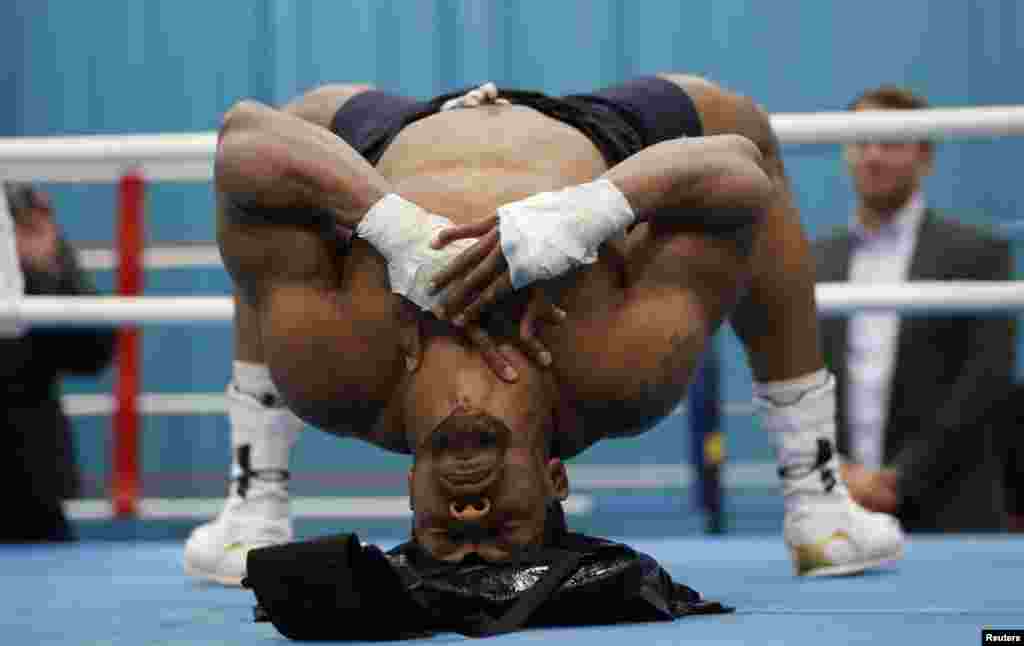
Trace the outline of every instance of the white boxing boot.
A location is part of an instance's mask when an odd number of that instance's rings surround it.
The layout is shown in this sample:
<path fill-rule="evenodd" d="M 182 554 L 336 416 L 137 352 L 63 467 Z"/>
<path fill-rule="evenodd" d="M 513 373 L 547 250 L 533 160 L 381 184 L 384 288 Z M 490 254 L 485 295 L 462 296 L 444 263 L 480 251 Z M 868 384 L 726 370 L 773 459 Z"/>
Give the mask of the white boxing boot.
<path fill-rule="evenodd" d="M 856 574 L 889 564 L 903 557 L 904 535 L 898 520 L 890 515 L 867 511 L 853 500 L 840 474 L 839 457 L 835 447 L 835 380 L 831 374 L 823 370 L 805 378 L 783 383 L 755 384 L 755 408 L 759 411 L 763 428 L 773 436 L 785 503 L 784 540 L 790 552 L 796 574 L 802 576 L 832 576 Z"/>
<path fill-rule="evenodd" d="M 247 554 L 252 548 L 288 542 L 293 538 L 288 489 L 290 451 L 304 423 L 283 405 L 264 366 L 235 362 L 234 378 L 227 390 L 233 456 L 232 479 L 227 500 L 219 515 L 213 520 L 194 529 L 186 542 L 184 553 L 184 570 L 191 577 L 230 586 L 239 586 L 245 575 Z"/>

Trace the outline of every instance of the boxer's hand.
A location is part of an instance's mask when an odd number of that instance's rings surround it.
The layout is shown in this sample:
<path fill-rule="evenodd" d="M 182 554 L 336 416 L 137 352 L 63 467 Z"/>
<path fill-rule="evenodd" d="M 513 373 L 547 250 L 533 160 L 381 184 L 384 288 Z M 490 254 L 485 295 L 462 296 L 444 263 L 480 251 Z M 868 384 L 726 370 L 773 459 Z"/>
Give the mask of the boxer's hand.
<path fill-rule="evenodd" d="M 478 319 L 481 312 L 513 291 L 508 265 L 501 249 L 497 216 L 490 216 L 474 223 L 449 227 L 440 231 L 431 246 L 438 250 L 454 241 L 472 238 L 478 238 L 474 244 L 465 250 L 434 276 L 430 289 L 436 293 L 448 287 L 446 298 L 432 310 L 438 318 L 451 320 L 453 324 L 461 327 Z"/>
<path fill-rule="evenodd" d="M 533 289 L 526 311 L 520 322 L 518 348 L 531 359 L 544 366 L 550 366 L 552 362 L 552 354 L 539 338 L 538 332 L 541 325 L 560 325 L 566 318 L 566 313 L 554 305 L 541 289 Z M 474 322 L 463 326 L 463 332 L 481 354 L 491 369 L 501 378 L 514 383 L 519 377 L 511 360 L 494 341 L 483 327 Z"/>
<path fill-rule="evenodd" d="M 453 224 L 445 217 L 431 213 L 396 194 L 388 194 L 377 202 L 365 215 L 356 228 L 356 235 L 365 240 L 383 256 L 386 262 L 391 290 L 416 304 L 425 311 L 430 311 L 441 302 L 442 295 L 428 288 L 437 272 L 442 270 L 463 251 L 471 247 L 474 241 L 462 239 L 443 249 L 433 244 L 439 232 Z"/>
<path fill-rule="evenodd" d="M 565 321 L 567 317 L 566 312 L 555 305 L 541 288 L 535 287 L 532 291 L 530 300 L 527 309 L 520 322 L 519 341 L 527 353 L 536 361 L 545 366 L 550 366 L 553 359 L 551 353 L 537 335 L 540 325 L 558 325 Z"/>
<path fill-rule="evenodd" d="M 472 322 L 462 327 L 463 332 L 472 344 L 481 354 L 485 361 L 495 374 L 506 381 L 513 382 L 518 381 L 518 373 L 515 369 L 511 360 L 494 341 L 483 327 Z"/>
<path fill-rule="evenodd" d="M 479 313 L 514 289 L 521 289 L 537 281 L 554 279 L 574 269 L 597 261 L 599 246 L 624 231 L 636 219 L 631 207 L 616 185 L 605 179 L 549 192 L 539 193 L 497 208 L 497 214 L 467 225 L 453 226 L 441 230 L 430 246 L 437 250 L 451 243 L 465 244 L 465 239 L 478 236 L 477 240 L 432 277 L 432 293 L 450 286 L 449 292 L 434 308 L 435 314 L 459 326 L 475 320 Z"/>
<path fill-rule="evenodd" d="M 538 290 L 538 295 L 532 298 L 520 325 L 520 348 L 533 360 L 545 366 L 551 364 L 551 354 L 535 334 L 539 324 L 557 324 L 565 319 L 565 313 L 556 307 Z M 404 359 L 408 374 L 416 373 L 422 362 L 422 343 L 421 314 L 415 304 L 403 298 L 397 298 L 397 313 L 399 324 L 399 346 Z M 463 327 L 463 332 L 498 377 L 510 382 L 514 382 L 519 378 L 511 360 L 501 350 L 482 326 L 471 324 Z"/>

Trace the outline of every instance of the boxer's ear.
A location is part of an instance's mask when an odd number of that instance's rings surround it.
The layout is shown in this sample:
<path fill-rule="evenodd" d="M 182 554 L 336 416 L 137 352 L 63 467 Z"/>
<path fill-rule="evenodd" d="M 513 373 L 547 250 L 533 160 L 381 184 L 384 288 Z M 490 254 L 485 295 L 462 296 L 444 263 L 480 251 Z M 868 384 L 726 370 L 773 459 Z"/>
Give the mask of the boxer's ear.
<path fill-rule="evenodd" d="M 420 317 L 418 308 L 411 303 L 399 297 L 399 301 L 397 306 L 399 323 L 399 345 L 404 358 L 406 370 L 410 374 L 415 372 L 420 366 L 422 355 L 422 331 L 420 325 Z"/>
<path fill-rule="evenodd" d="M 565 465 L 559 458 L 552 458 L 548 460 L 546 467 L 548 478 L 552 493 L 558 500 L 563 501 L 568 498 L 570 486 Z"/>

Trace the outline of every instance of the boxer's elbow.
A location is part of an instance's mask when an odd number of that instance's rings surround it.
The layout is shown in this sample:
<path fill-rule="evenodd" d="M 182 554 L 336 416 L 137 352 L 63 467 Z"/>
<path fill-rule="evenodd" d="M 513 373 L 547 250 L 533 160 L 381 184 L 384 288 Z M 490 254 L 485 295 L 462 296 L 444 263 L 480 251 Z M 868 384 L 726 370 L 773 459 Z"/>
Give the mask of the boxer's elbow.
<path fill-rule="evenodd" d="M 726 209 L 733 213 L 748 212 L 753 223 L 775 196 L 776 186 L 764 166 L 762 154 L 757 145 L 749 139 L 736 135 L 728 135 L 704 156 L 699 171 L 687 187 L 688 199 L 682 201 L 688 205 L 700 209 Z"/>
<path fill-rule="evenodd" d="M 732 155 L 739 159 L 751 162 L 759 165 L 763 165 L 763 153 L 758 144 L 748 137 L 740 134 L 721 134 L 707 137 L 705 140 L 709 147 L 728 155 Z"/>
<path fill-rule="evenodd" d="M 287 175 L 289 167 L 286 151 L 280 144 L 271 129 L 265 126 L 267 116 L 264 112 L 272 109 L 257 102 L 245 100 L 235 104 L 225 115 L 219 132 L 214 162 L 214 180 L 218 191 L 230 195 L 250 194 L 260 186 L 277 181 Z"/>
<path fill-rule="evenodd" d="M 745 140 L 750 147 L 730 153 L 716 170 L 706 178 L 705 193 L 715 206 L 733 208 L 748 209 L 757 214 L 773 200 L 776 189 L 775 183 L 763 167 L 759 150 L 751 141 Z"/>
<path fill-rule="evenodd" d="M 255 127 L 264 120 L 271 108 L 258 101 L 250 99 L 244 99 L 235 103 L 224 113 L 218 133 L 218 141 L 223 140 L 227 135 L 232 134 Z"/>

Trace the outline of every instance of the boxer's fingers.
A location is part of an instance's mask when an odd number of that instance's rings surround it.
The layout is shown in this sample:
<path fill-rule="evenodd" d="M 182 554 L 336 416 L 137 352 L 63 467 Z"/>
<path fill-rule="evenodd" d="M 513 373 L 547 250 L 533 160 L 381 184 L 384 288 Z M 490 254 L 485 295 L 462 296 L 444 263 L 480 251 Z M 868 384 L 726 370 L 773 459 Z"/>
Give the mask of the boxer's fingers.
<path fill-rule="evenodd" d="M 467 325 L 464 330 L 471 342 L 480 352 L 488 366 L 501 378 L 512 383 L 518 379 L 518 374 L 508 359 L 502 353 L 486 331 L 478 325 Z"/>
<path fill-rule="evenodd" d="M 479 311 L 478 307 L 471 316 L 469 308 L 473 305 L 489 291 L 495 281 L 504 273 L 507 266 L 500 247 L 495 244 L 489 254 L 477 263 L 475 267 L 465 266 L 468 273 L 460 280 L 451 282 L 441 304 L 444 317 L 459 325 L 467 321 L 476 320 Z M 486 299 L 494 298 L 496 294 L 487 294 Z"/>
<path fill-rule="evenodd" d="M 457 279 L 465 275 L 476 267 L 480 266 L 489 256 L 495 253 L 501 257 L 501 250 L 498 244 L 498 236 L 496 231 L 491 234 L 487 234 L 481 237 L 470 247 L 457 256 L 448 265 L 432 278 L 430 290 L 436 292 L 444 288 Z"/>
<path fill-rule="evenodd" d="M 479 295 L 460 312 L 457 308 L 453 309 L 446 306 L 446 311 L 456 325 L 461 325 L 478 320 L 481 314 L 513 290 L 510 275 L 504 268 L 504 259 L 499 252 L 497 258 L 498 263 L 493 271 L 487 271 L 486 278 L 481 278 L 479 283 L 474 286 L 474 290 L 478 291 Z M 487 285 L 481 290 L 475 289 L 481 285 Z M 490 265 L 490 259 L 484 263 Z M 486 276 L 482 271 L 480 276 Z M 496 277 L 494 272 L 499 272 Z M 483 282 L 487 279 L 491 282 Z"/>
<path fill-rule="evenodd" d="M 480 237 L 492 230 L 496 229 L 498 222 L 498 216 L 493 215 L 468 224 L 456 225 L 444 228 L 439 232 L 431 243 L 431 248 L 435 249 L 439 249 L 456 240 L 476 237 Z"/>
<path fill-rule="evenodd" d="M 535 288 L 527 309 L 520 322 L 520 340 L 532 358 L 545 366 L 552 364 L 552 355 L 548 349 L 537 336 L 539 323 L 550 324 L 559 324 L 565 320 L 567 314 L 551 302 L 540 288 Z"/>

